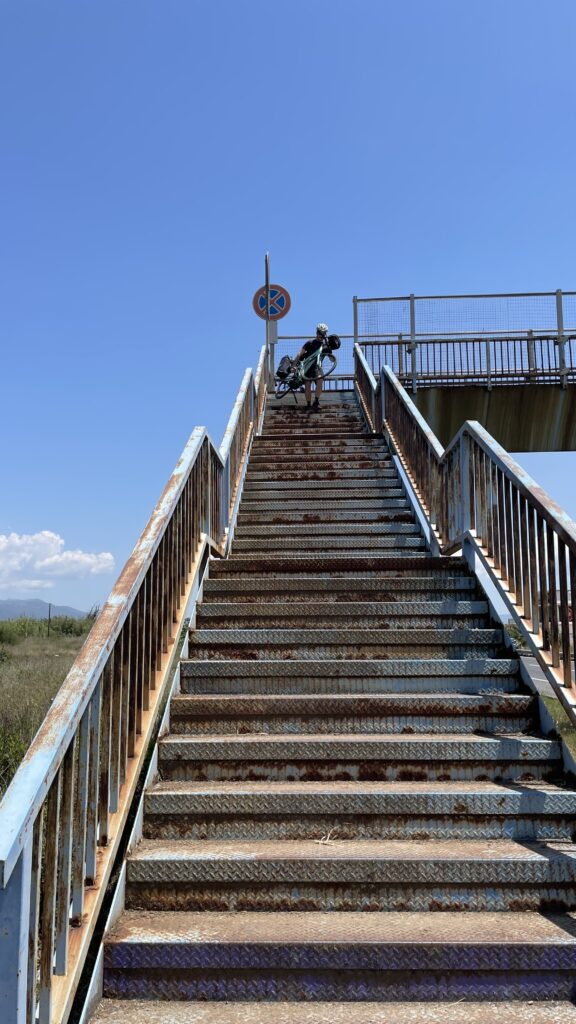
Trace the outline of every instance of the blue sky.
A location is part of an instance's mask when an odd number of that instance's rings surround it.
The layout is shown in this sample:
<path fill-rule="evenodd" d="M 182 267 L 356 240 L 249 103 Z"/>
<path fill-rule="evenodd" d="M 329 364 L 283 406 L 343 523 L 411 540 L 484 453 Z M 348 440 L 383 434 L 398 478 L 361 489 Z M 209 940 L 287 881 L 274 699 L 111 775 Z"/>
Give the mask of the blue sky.
<path fill-rule="evenodd" d="M 272 253 L 273 278 L 289 287 L 294 302 L 285 333 L 307 333 L 320 318 L 341 333 L 351 330 L 351 295 L 575 289 L 575 83 L 576 5 L 570 0 L 477 1 L 292 0 L 288 3 L 178 0 L 4 0 L 0 5 L 0 535 L 17 534 L 19 541 L 0 549 L 0 596 L 38 596 L 83 607 L 103 600 L 131 549 L 192 427 L 205 423 L 218 442 L 244 368 L 255 361 L 263 330 L 251 310 L 251 296 L 261 281 L 263 252 Z M 526 468 L 576 516 L 575 458 L 572 454 L 525 457 Z M 20 583 L 28 576 L 49 585 L 33 594 Z"/>

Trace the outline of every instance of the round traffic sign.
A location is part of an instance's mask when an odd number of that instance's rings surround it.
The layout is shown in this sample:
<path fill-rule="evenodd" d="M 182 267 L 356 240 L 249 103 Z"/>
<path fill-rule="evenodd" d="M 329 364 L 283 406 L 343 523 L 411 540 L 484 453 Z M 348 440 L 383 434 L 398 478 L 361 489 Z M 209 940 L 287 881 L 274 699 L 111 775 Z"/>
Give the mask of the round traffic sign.
<path fill-rule="evenodd" d="M 280 285 L 270 284 L 270 302 L 269 319 L 273 321 L 279 320 L 289 312 L 291 305 L 291 299 L 287 290 Z M 259 317 L 266 319 L 266 306 L 267 302 L 266 293 L 266 287 L 264 286 L 255 293 L 253 300 L 253 309 Z"/>

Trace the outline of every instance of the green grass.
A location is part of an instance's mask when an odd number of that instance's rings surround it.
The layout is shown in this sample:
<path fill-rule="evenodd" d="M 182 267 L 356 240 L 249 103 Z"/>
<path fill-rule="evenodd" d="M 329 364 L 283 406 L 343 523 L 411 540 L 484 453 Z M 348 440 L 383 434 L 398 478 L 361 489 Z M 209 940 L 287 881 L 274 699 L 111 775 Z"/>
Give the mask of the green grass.
<path fill-rule="evenodd" d="M 50 638 L 47 634 L 46 620 L 19 619 L 0 622 L 0 796 L 5 791 L 85 639 L 94 621 L 94 614 L 81 620 L 64 618 L 52 620 Z"/>
<path fill-rule="evenodd" d="M 571 722 L 558 699 L 554 697 L 542 697 L 546 707 L 554 720 L 557 731 L 566 744 L 572 756 L 576 758 L 576 729 Z"/>

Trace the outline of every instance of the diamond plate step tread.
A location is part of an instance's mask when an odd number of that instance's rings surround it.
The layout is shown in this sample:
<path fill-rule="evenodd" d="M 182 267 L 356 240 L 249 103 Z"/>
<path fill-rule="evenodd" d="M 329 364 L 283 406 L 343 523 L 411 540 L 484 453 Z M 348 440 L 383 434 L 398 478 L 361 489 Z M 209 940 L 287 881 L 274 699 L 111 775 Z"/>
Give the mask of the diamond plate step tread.
<path fill-rule="evenodd" d="M 412 885 L 460 884 L 465 885 L 507 885 L 557 883 L 573 883 L 576 878 L 576 847 L 571 843 L 517 843 L 507 840 L 490 841 L 396 840 L 336 840 L 304 841 L 142 840 L 128 858 L 128 882 L 203 882 L 304 882 L 405 883 Z"/>
<path fill-rule="evenodd" d="M 419 970 L 429 968 L 449 970 L 574 970 L 576 966 L 576 924 L 573 914 L 543 916 L 537 913 L 402 913 L 371 914 L 350 912 L 261 914 L 257 912 L 217 913 L 127 911 L 107 938 L 104 954 L 105 968 L 243 968 L 254 969 L 286 967 L 386 970 Z"/>
<path fill-rule="evenodd" d="M 257 537 L 247 539 L 235 537 L 233 541 L 232 556 L 254 552 L 273 552 L 280 558 L 288 556 L 293 552 L 303 552 L 305 557 L 309 557 L 309 551 L 318 551 L 319 557 L 327 557 L 332 553 L 348 551 L 354 554 L 365 555 L 372 551 L 394 550 L 405 549 L 410 551 L 415 549 L 428 550 L 425 539 L 417 528 L 411 530 L 409 535 L 396 530 L 393 535 L 371 536 L 335 536 L 330 533 L 318 536 L 293 537 L 285 536 L 265 539 Z"/>
<path fill-rule="evenodd" d="M 233 539 L 233 558 L 239 553 L 267 551 L 277 551 L 280 558 L 285 554 L 289 555 L 293 551 L 303 551 L 306 558 L 311 551 L 318 551 L 320 558 L 331 552 L 347 551 L 351 554 L 358 551 L 364 554 L 373 551 L 408 549 L 418 549 L 427 550 L 427 546 L 417 526 L 410 526 L 408 530 L 404 530 L 399 525 L 392 533 L 379 536 L 361 536 L 335 537 L 332 532 L 325 530 L 323 534 L 300 537 L 271 537 L 269 532 L 268 538 L 254 537 L 247 538 L 241 537 Z"/>
<path fill-rule="evenodd" d="M 373 449 L 369 450 L 351 452 L 343 450 L 339 452 L 319 451 L 310 451 L 303 453 L 295 454 L 290 451 L 279 452 L 274 454 L 263 452 L 252 452 L 250 456 L 250 469 L 260 472 L 269 469 L 276 473 L 279 469 L 279 458 L 281 454 L 281 467 L 291 471 L 296 471 L 304 467 L 318 469 L 332 470 L 336 467 L 345 469 L 362 467 L 376 469 L 387 468 L 392 469 L 396 467 L 392 457 L 389 453 Z"/>
<path fill-rule="evenodd" d="M 353 1014 L 354 1024 L 576 1024 L 576 1008 L 571 1002 L 525 1002 L 507 1003 L 501 1002 L 419 1003 L 415 1002 L 355 1003 L 352 1011 L 348 1002 L 325 1002 L 313 1004 L 307 1001 L 270 1003 L 256 1002 L 223 1003 L 152 1001 L 105 999 L 100 1004 L 92 1020 L 93 1024 L 169 1024 L 349 1024 Z"/>
<path fill-rule="evenodd" d="M 441 677 L 477 677 L 476 684 L 484 690 L 490 690 L 492 679 L 502 676 L 517 676 L 519 671 L 517 659 L 495 658 L 481 658 L 459 659 L 375 659 L 345 662 L 337 659 L 301 660 L 296 659 L 279 663 L 262 661 L 255 670 L 254 660 L 220 660 L 216 662 L 208 659 L 182 660 L 180 667 L 182 677 L 196 677 L 206 676 L 224 678 L 228 675 L 236 678 L 257 676 L 263 678 L 311 677 L 312 672 L 318 678 L 399 678 L 403 679 Z"/>
<path fill-rule="evenodd" d="M 203 588 L 204 598 L 219 594 L 249 595 L 266 593 L 268 602 L 274 599 L 282 602 L 285 594 L 296 594 L 301 601 L 315 601 L 306 594 L 321 593 L 323 602 L 341 603 L 340 593 L 351 601 L 350 593 L 379 594 L 381 599 L 395 603 L 391 593 L 415 592 L 419 594 L 442 591 L 451 593 L 456 591 L 470 593 L 476 590 L 476 580 L 465 576 L 377 577 L 339 577 L 335 575 L 327 578 L 301 575 L 297 578 L 286 578 L 206 579 Z"/>
<path fill-rule="evenodd" d="M 311 628 L 304 632 L 298 629 L 198 629 L 190 632 L 190 643 L 195 646 L 220 645 L 283 645 L 295 647 L 314 645 L 352 645 L 373 646 L 406 644 L 411 646 L 424 645 L 432 646 L 453 645 L 497 645 L 503 643 L 503 631 L 497 628 L 475 629 L 471 628 L 431 629 L 406 628 L 380 629 L 344 628 L 337 631 Z"/>
<path fill-rule="evenodd" d="M 326 537 L 329 532 L 331 538 L 335 536 L 357 536 L 361 538 L 382 535 L 403 535 L 420 534 L 420 527 L 415 523 L 373 523 L 365 524 L 353 522 L 342 525 L 336 524 L 327 529 L 325 522 L 320 523 L 294 524 L 285 525 L 273 523 L 267 526 L 238 524 L 234 536 L 234 546 L 238 540 L 250 537 L 257 538 L 271 538 L 300 537 L 313 538 L 318 537 L 325 542 L 330 538 Z"/>
<path fill-rule="evenodd" d="M 300 612 L 293 602 L 285 603 L 277 600 L 273 603 L 254 602 L 247 606 L 232 602 L 217 601 L 202 603 L 199 610 L 199 618 L 205 619 L 229 617 L 240 615 L 261 616 L 286 616 L 305 615 L 312 624 L 316 616 L 329 615 L 336 618 L 345 617 L 394 616 L 475 616 L 488 615 L 489 607 L 486 601 L 429 600 L 367 602 L 359 601 L 338 601 L 326 602 L 308 601 L 304 611 Z"/>
<path fill-rule="evenodd" d="M 293 814 L 410 815 L 465 815 L 482 817 L 489 815 L 576 816 L 576 792 L 544 783 L 524 784 L 508 784 L 485 781 L 469 782 L 445 781 L 441 787 L 435 782 L 381 782 L 336 780 L 323 782 L 309 781 L 271 782 L 263 781 L 199 782 L 160 781 L 147 791 L 145 798 L 146 813 L 158 815 L 190 814 L 285 815 Z"/>
<path fill-rule="evenodd" d="M 484 736 L 463 734 L 437 735 L 431 736 L 350 734 L 346 735 L 302 734 L 289 737 L 265 734 L 255 736 L 251 734 L 237 735 L 226 734 L 205 736 L 165 736 L 159 742 L 160 758 L 185 761 L 239 761 L 243 760 L 276 761 L 319 761 L 324 760 L 377 761 L 480 762 L 517 761 L 521 762 L 561 760 L 561 747 L 557 740 L 522 736 Z"/>
<path fill-rule="evenodd" d="M 252 511 L 238 514 L 236 531 L 246 527 L 266 527 L 299 525 L 304 526 L 335 524 L 344 524 L 341 532 L 350 532 L 345 529 L 346 524 L 354 524 L 358 529 L 351 532 L 360 532 L 363 524 L 371 525 L 401 523 L 412 523 L 415 517 L 407 506 L 402 509 L 378 510 L 370 511 L 334 510 L 326 511 L 322 513 L 309 511 L 284 511 L 271 514 Z M 339 528 L 333 532 L 340 532 Z"/>
<path fill-rule="evenodd" d="M 375 479 L 382 480 L 398 479 L 398 472 L 395 467 L 379 467 L 371 468 L 363 467 L 343 469 L 339 467 L 324 469 L 313 467 L 301 462 L 299 467 L 291 469 L 283 465 L 277 466 L 272 470 L 266 470 L 260 471 L 255 468 L 247 470 L 245 478 L 245 487 L 258 483 L 269 483 L 279 486 L 288 481 L 295 480 L 312 482 L 317 481 L 351 480 L 356 481 L 371 480 Z"/>
<path fill-rule="evenodd" d="M 396 491 L 401 489 L 398 475 L 395 471 L 393 474 L 382 474 L 379 479 L 366 478 L 342 480 L 340 475 L 325 479 L 309 479 L 298 477 L 291 480 L 282 478 L 253 481 L 247 480 L 244 485 L 242 494 L 252 498 L 257 494 L 268 495 L 272 496 L 275 492 L 285 493 L 289 496 L 298 493 L 316 494 L 320 497 L 333 494 L 344 496 L 366 492 L 373 496 L 383 496 L 389 491 Z"/>
<path fill-rule="evenodd" d="M 371 510 L 391 508 L 408 508 L 408 501 L 402 486 L 378 489 L 376 493 L 368 495 L 363 494 L 362 499 L 356 498 L 352 488 L 332 493 L 328 502 L 315 497 L 305 490 L 299 493 L 287 494 L 278 498 L 269 499 L 264 496 L 243 495 L 240 505 L 240 514 L 246 513 L 271 511 L 287 509 L 285 511 L 312 509 L 317 513 L 335 508 L 334 499 L 337 499 L 337 509 Z"/>
<path fill-rule="evenodd" d="M 428 554 L 415 556 L 408 554 L 400 557 L 392 555 L 373 555 L 369 557 L 355 556 L 352 564 L 349 554 L 339 559 L 335 556 L 331 557 L 329 568 L 324 563 L 324 559 L 318 556 L 313 558 L 299 557 L 273 558 L 247 558 L 213 559 L 210 563 L 210 575 L 214 577 L 241 571 L 260 572 L 284 578 L 287 573 L 296 573 L 306 575 L 313 573 L 324 575 L 328 572 L 343 571 L 350 580 L 354 572 L 380 573 L 393 570 L 408 575 L 410 569 L 424 570 L 428 569 L 451 576 L 460 570 L 468 576 L 469 572 L 466 563 L 458 559 L 446 559 Z"/>
<path fill-rule="evenodd" d="M 407 695 L 403 694 L 387 695 L 345 694 L 240 696 L 193 696 L 180 694 L 172 698 L 171 711 L 173 716 L 207 717 L 212 716 L 230 717 L 284 715 L 342 715 L 391 716 L 413 715 L 422 718 L 428 715 L 500 715 L 521 716 L 530 713 L 537 701 L 533 694 L 448 695 L 429 694 Z"/>

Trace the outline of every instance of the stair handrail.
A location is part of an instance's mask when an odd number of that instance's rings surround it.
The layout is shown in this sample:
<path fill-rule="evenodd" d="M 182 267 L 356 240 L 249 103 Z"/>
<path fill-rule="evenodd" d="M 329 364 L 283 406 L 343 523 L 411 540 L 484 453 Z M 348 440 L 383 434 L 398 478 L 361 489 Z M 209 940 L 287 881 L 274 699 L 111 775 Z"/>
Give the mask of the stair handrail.
<path fill-rule="evenodd" d="M 125 835 L 128 818 L 150 744 L 154 741 L 175 670 L 172 653 L 206 567 L 208 554 L 223 555 L 233 501 L 266 395 L 265 347 L 259 358 L 257 378 L 247 369 L 220 449 L 216 448 L 203 426 L 194 429 L 151 516 L 0 803 L 0 1018 L 4 1024 L 64 1024 L 68 1017 L 112 869 Z"/>
<path fill-rule="evenodd" d="M 359 349 L 355 351 L 357 387 L 364 412 L 373 431 L 385 434 L 401 463 L 443 554 L 450 554 L 461 548 L 468 559 L 477 558 L 517 623 L 574 725 L 576 720 L 576 524 L 477 421 L 466 421 L 445 450 L 389 366 L 382 369 L 378 381 L 366 372 L 370 369 Z"/>

